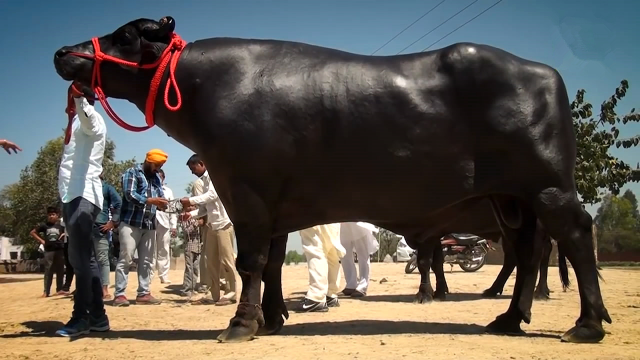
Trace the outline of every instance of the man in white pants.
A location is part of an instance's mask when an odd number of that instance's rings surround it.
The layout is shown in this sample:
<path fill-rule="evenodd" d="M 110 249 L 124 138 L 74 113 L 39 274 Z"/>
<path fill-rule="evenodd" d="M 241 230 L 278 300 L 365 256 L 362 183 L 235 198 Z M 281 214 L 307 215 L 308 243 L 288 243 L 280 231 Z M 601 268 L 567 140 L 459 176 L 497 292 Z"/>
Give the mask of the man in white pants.
<path fill-rule="evenodd" d="M 346 286 L 342 293 L 347 296 L 356 297 L 362 297 L 366 295 L 368 289 L 370 270 L 370 255 L 379 249 L 377 240 L 373 235 L 374 226 L 370 224 L 358 222 L 341 223 L 340 235 L 341 245 L 346 249 L 346 254 L 342 260 L 342 266 L 344 273 L 346 282 Z M 357 255 L 360 277 L 357 276 L 353 254 L 354 248 Z"/>
<path fill-rule="evenodd" d="M 340 282 L 340 259 L 345 256 L 345 251 L 340 242 L 340 223 L 319 225 L 300 231 L 302 246 L 307 262 L 309 274 L 309 289 L 305 298 L 298 309 L 299 312 L 325 312 L 329 310 L 329 307 L 335 307 L 339 306 L 338 297 Z"/>
<path fill-rule="evenodd" d="M 171 238 L 177 236 L 177 215 L 163 212 L 158 210 L 156 213 L 156 230 L 153 253 L 153 261 L 151 271 L 151 278 L 153 280 L 154 272 L 157 268 L 159 278 L 162 284 L 171 284 L 168 275 L 170 267 L 170 246 Z M 165 172 L 161 169 L 157 172 L 162 182 L 162 187 L 164 194 L 164 198 L 169 201 L 174 199 L 173 192 L 165 183 Z"/>

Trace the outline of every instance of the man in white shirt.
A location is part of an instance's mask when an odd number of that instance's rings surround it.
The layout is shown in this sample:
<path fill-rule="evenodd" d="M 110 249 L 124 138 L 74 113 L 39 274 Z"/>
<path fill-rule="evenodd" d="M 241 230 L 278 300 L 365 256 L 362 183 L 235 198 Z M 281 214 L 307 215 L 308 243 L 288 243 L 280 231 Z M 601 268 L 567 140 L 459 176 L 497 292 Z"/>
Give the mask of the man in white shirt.
<path fill-rule="evenodd" d="M 103 119 L 93 106 L 93 96 L 88 100 L 83 94 L 92 94 L 91 90 L 84 87 L 81 94 L 72 83 L 69 89 L 69 96 L 73 97 L 75 108 L 67 109 L 68 116 L 73 117 L 69 142 L 65 145 L 58 176 L 58 187 L 63 206 L 63 216 L 65 220 L 69 257 L 75 273 L 76 281 L 76 290 L 74 298 L 74 307 L 71 319 L 56 334 L 67 337 L 74 337 L 94 331 L 109 331 L 109 321 L 104 308 L 100 274 L 94 251 L 92 235 L 93 225 L 103 205 L 102 181 L 99 177 L 103 170 L 102 164 L 106 142 L 107 129 Z"/>
<path fill-rule="evenodd" d="M 370 272 L 370 255 L 376 252 L 378 248 L 378 244 L 377 240 L 373 235 L 374 226 L 367 223 L 355 222 L 341 223 L 340 234 L 340 240 L 342 245 L 345 249 L 346 253 L 341 262 L 346 282 L 346 286 L 342 293 L 347 296 L 356 297 L 362 297 L 366 295 L 368 288 Z M 354 249 L 357 255 L 360 275 L 358 280 L 353 254 Z"/>
<path fill-rule="evenodd" d="M 209 275 L 208 279 L 211 283 L 211 291 L 212 299 L 216 305 L 228 305 L 236 302 L 236 297 L 240 297 L 241 289 L 241 281 L 235 266 L 235 259 L 233 249 L 233 226 L 221 201 L 213 185 L 205 165 L 195 153 L 186 163 L 192 173 L 202 179 L 204 194 L 181 199 L 182 205 L 186 207 L 194 204 L 200 208 L 191 212 L 190 216 L 198 217 L 207 216 L 207 223 L 203 229 L 204 250 L 204 259 L 207 263 L 205 268 Z M 220 280 L 221 272 L 228 286 L 223 297 L 220 297 L 221 284 Z"/>
<path fill-rule="evenodd" d="M 154 272 L 157 268 L 159 278 L 162 284 L 172 284 L 168 277 L 170 266 L 170 246 L 171 238 L 176 236 L 177 232 L 177 215 L 172 213 L 167 213 L 157 210 L 156 213 L 156 228 L 153 255 L 153 261 L 150 276 L 153 280 Z M 173 191 L 165 184 L 165 172 L 161 169 L 157 172 L 162 182 L 162 187 L 164 194 L 164 198 L 169 201 L 174 199 Z"/>

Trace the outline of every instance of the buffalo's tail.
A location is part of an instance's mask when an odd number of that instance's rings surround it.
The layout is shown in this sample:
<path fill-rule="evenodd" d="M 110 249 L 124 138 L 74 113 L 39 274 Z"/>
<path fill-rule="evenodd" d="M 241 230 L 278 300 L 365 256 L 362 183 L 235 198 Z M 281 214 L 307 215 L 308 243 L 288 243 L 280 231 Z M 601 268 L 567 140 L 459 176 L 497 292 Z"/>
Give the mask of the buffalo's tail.
<path fill-rule="evenodd" d="M 563 288 L 565 291 L 570 287 L 571 283 L 568 272 L 567 260 L 561 247 L 558 242 L 558 257 L 559 269 L 560 277 Z M 597 275 L 600 280 L 605 281 L 600 271 L 596 268 Z"/>
<path fill-rule="evenodd" d="M 569 288 L 571 283 L 568 272 L 568 268 L 566 260 L 567 260 L 563 252 L 559 243 L 558 244 L 558 262 L 560 278 L 564 292 Z"/>

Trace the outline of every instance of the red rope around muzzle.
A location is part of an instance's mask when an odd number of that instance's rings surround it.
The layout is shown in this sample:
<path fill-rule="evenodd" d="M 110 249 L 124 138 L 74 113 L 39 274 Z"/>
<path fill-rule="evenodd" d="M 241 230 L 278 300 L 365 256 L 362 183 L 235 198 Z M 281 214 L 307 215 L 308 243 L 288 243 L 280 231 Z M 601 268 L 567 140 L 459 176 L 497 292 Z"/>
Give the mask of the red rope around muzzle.
<path fill-rule="evenodd" d="M 163 75 L 168 65 L 169 67 L 169 78 L 166 85 L 164 93 L 164 102 L 167 109 L 171 111 L 176 111 L 181 108 L 182 102 L 180 91 L 175 78 L 175 71 L 180 56 L 185 47 L 186 43 L 179 35 L 172 33 L 170 43 L 160 56 L 154 63 L 143 65 L 114 57 L 104 53 L 100 48 L 99 39 L 96 37 L 92 38 L 92 43 L 94 47 L 94 55 L 73 52 L 69 54 L 94 60 L 91 86 L 101 104 L 110 118 L 118 125 L 127 130 L 135 132 L 139 132 L 147 130 L 155 125 L 154 115 L 155 102 Z M 145 118 L 147 126 L 140 127 L 131 125 L 122 120 L 109 105 L 107 98 L 102 89 L 101 76 L 101 68 L 100 66 L 103 61 L 107 61 L 116 63 L 120 65 L 142 69 L 157 69 L 151 81 L 145 108 Z M 68 101 L 67 112 L 69 115 L 69 123 L 65 140 L 68 144 L 67 136 L 70 136 L 70 129 L 73 117 L 75 114 L 75 107 L 70 93 Z M 169 104 L 169 91 L 172 86 L 178 99 L 176 105 Z"/>

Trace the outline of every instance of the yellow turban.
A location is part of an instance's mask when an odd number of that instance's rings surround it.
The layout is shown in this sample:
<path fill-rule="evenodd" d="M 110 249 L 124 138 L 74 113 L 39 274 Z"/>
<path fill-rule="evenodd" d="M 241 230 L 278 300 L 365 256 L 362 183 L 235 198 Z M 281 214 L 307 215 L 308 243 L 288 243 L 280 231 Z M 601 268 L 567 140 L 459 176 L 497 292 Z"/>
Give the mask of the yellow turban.
<path fill-rule="evenodd" d="M 167 160 L 168 159 L 168 155 L 166 153 L 159 149 L 151 149 L 146 155 L 145 161 L 159 165 L 163 165 Z"/>

